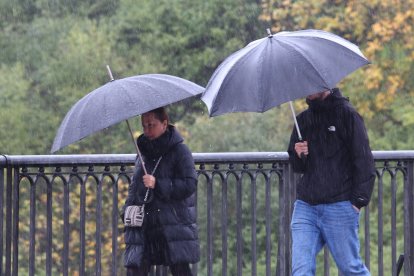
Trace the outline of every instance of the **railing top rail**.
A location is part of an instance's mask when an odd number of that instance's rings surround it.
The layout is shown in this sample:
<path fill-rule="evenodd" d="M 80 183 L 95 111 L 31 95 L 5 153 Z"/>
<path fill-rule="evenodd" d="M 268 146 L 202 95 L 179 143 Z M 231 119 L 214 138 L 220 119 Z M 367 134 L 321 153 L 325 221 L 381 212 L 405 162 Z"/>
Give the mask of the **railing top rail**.
<path fill-rule="evenodd" d="M 76 165 L 101 164 L 103 165 L 108 164 L 117 164 L 121 165 L 134 163 L 136 155 L 132 154 L 81 154 L 77 155 L 6 155 L 0 156 L 0 165 L 4 165 L 3 161 L 12 166 L 27 165 L 50 165 L 54 166 L 59 165 L 67 165 L 65 166 Z"/>
<path fill-rule="evenodd" d="M 373 151 L 373 154 L 376 161 L 383 160 L 414 160 L 414 150 L 398 150 L 396 151 Z"/>
<path fill-rule="evenodd" d="M 288 161 L 288 156 L 287 152 L 223 152 L 221 153 L 193 153 L 193 156 L 196 163 L 230 163 L 228 162 L 237 163 L 244 163 L 249 162 L 253 163 L 262 162 L 287 161 Z"/>
<path fill-rule="evenodd" d="M 54 166 L 59 165 L 63 166 L 78 165 L 87 165 L 91 164 L 98 165 L 128 165 L 135 162 L 136 154 L 81 154 L 79 155 L 0 155 L 0 166 L 4 166 L 9 165 L 13 166 L 28 165 L 47 165 Z M 231 163 L 262 162 L 284 162 L 288 161 L 288 156 L 287 152 L 224 152 L 220 153 L 193 153 L 193 156 L 196 163 Z M 414 150 L 401 150 L 399 151 L 373 151 L 373 154 L 376 161 L 397 160 L 414 160 Z"/>
<path fill-rule="evenodd" d="M 100 164 L 104 165 L 107 164 L 129 164 L 134 163 L 136 156 L 135 154 L 86 154 L 82 155 L 4 155 L 0 156 L 0 165 L 4 165 L 6 164 L 18 166 L 19 165 L 77 165 Z M 252 162 L 261 162 L 284 161 L 288 161 L 288 154 L 285 152 L 224 152 L 222 153 L 193 153 L 193 157 L 196 163 L 226 163 L 233 162 L 237 163 Z"/>

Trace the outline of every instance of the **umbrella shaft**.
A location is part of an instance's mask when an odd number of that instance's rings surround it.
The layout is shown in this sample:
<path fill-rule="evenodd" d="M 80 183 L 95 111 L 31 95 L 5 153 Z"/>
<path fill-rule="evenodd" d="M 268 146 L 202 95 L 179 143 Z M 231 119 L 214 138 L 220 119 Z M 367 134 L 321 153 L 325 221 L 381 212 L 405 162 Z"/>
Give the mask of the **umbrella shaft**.
<path fill-rule="evenodd" d="M 292 101 L 289 101 L 290 106 L 295 125 L 298 135 L 299 142 L 300 141 L 304 140 L 302 138 L 302 137 L 298 124 L 296 117 L 296 116 L 293 106 Z"/>
<path fill-rule="evenodd" d="M 134 138 L 132 130 L 128 120 L 126 120 L 126 121 L 128 128 L 129 131 L 134 144 L 138 155 L 142 164 L 143 169 L 145 174 L 148 174 L 146 169 L 145 164 L 142 157 L 141 153 L 137 144 L 135 141 L 135 138 Z"/>

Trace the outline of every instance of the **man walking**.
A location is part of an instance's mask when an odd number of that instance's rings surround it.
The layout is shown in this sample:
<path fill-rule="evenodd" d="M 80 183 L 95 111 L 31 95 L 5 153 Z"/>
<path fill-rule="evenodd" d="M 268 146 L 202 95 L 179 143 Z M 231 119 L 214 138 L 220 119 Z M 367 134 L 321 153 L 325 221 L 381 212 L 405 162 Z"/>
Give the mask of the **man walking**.
<path fill-rule="evenodd" d="M 292 274 L 296 276 L 315 275 L 316 267 L 316 256 L 326 243 L 339 269 L 345 276 L 352 275 L 370 275 L 359 254 L 360 247 L 358 234 L 360 209 L 368 204 L 372 193 L 375 177 L 375 166 L 363 120 L 346 98 L 342 96 L 340 90 L 336 88 L 307 96 L 306 101 L 309 108 L 296 117 L 305 141 L 299 141 L 296 129 L 292 132 L 288 150 L 290 161 L 295 171 L 303 174 L 297 186 L 297 199 L 294 204 L 291 226 L 293 244 L 292 249 Z"/>

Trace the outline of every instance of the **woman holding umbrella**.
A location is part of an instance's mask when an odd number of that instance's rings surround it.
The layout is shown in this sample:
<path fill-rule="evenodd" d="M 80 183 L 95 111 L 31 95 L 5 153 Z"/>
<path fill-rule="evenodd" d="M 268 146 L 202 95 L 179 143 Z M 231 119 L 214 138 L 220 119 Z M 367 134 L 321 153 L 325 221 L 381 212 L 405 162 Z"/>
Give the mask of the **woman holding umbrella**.
<path fill-rule="evenodd" d="M 189 264 L 198 262 L 200 257 L 197 225 L 196 220 L 195 195 L 197 184 L 197 177 L 191 152 L 183 142 L 183 139 L 174 126 L 170 125 L 167 113 L 164 108 L 159 108 L 143 114 L 141 118 L 144 133 L 136 140 L 143 157 L 143 162 L 139 159 L 136 165 L 136 171 L 128 190 L 128 194 L 123 211 L 125 212 L 128 206 L 145 204 L 144 219 L 141 227 L 125 227 L 125 236 L 126 250 L 124 254 L 124 264 L 127 268 L 127 275 L 148 275 L 151 265 L 160 265 L 169 266 L 172 274 L 183 276 L 192 275 Z"/>

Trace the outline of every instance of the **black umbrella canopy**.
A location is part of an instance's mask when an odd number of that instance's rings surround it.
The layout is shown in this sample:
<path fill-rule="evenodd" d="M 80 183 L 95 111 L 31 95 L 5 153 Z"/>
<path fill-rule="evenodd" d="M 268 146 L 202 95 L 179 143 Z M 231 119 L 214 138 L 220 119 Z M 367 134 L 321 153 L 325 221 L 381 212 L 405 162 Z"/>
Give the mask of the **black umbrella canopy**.
<path fill-rule="evenodd" d="M 231 55 L 222 62 L 213 74 L 208 83 L 206 89 L 201 98 L 207 105 L 210 117 L 233 112 L 264 112 L 269 109 L 280 104 L 315 93 L 334 88 L 339 81 L 352 72 L 369 62 L 356 45 L 334 34 L 318 30 L 303 30 L 292 32 L 282 32 L 275 34 L 270 34 L 264 38 L 252 42 L 245 47 Z"/>
<path fill-rule="evenodd" d="M 145 74 L 112 81 L 94 90 L 75 103 L 66 115 L 57 131 L 51 151 L 52 153 L 89 135 L 115 124 L 157 108 L 164 106 L 201 94 L 204 90 L 204 88 L 188 80 L 174 76 L 163 74 Z"/>

